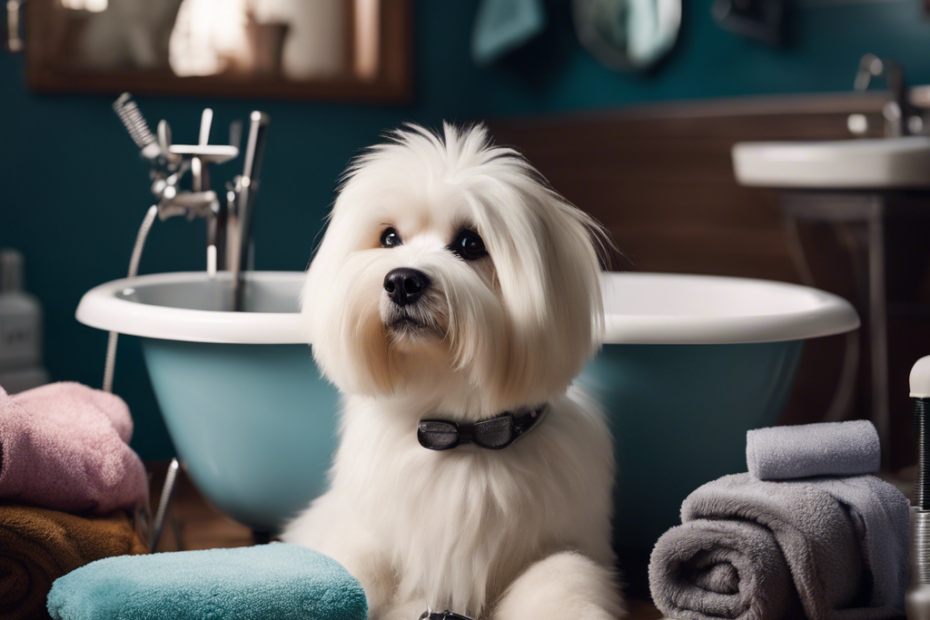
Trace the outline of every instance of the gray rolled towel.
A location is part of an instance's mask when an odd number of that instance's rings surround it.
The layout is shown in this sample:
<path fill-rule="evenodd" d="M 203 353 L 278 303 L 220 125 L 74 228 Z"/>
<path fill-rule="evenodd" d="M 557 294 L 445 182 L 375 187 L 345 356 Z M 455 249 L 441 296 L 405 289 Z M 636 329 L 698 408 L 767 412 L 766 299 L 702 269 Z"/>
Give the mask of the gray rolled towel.
<path fill-rule="evenodd" d="M 653 552 L 649 568 L 650 586 L 654 602 L 665 615 L 682 620 L 776 620 L 805 616 L 813 620 L 876 620 L 900 616 L 907 580 L 909 506 L 907 500 L 893 487 L 872 476 L 781 482 L 758 481 L 747 474 L 737 474 L 706 484 L 687 497 L 682 508 L 682 525 L 670 530 L 659 540 Z"/>
<path fill-rule="evenodd" d="M 845 476 L 877 473 L 880 466 L 880 441 L 874 425 L 870 421 L 859 420 L 846 422 L 774 427 L 752 430 L 747 433 L 747 463 L 750 474 L 761 480 L 785 480 L 821 476 Z"/>
<path fill-rule="evenodd" d="M 664 535 L 656 549 L 650 569 L 650 579 L 656 603 L 666 615 L 682 620 L 705 620 L 709 618 L 748 620 L 763 618 L 803 618 L 803 612 L 791 579 L 790 570 L 774 536 L 768 529 L 750 521 L 698 519 L 674 528 Z"/>

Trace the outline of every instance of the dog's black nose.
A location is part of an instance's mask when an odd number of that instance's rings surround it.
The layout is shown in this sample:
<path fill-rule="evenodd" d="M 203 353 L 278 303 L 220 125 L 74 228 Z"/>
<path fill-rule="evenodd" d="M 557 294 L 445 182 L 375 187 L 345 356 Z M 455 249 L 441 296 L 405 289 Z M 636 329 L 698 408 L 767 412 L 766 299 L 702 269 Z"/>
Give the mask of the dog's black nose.
<path fill-rule="evenodd" d="M 424 273 L 418 270 L 409 268 L 398 268 L 389 272 L 385 277 L 383 286 L 389 297 L 394 303 L 400 306 L 414 303 L 430 285 L 430 280 Z"/>

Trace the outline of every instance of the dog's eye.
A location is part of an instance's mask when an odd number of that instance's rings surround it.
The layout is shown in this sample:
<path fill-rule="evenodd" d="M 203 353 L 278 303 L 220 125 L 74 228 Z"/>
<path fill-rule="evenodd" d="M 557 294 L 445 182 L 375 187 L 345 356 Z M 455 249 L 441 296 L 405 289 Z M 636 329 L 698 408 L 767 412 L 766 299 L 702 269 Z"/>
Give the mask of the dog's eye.
<path fill-rule="evenodd" d="M 402 245 L 402 241 L 397 231 L 393 228 L 386 228 L 382 234 L 380 240 L 382 247 L 390 248 Z"/>
<path fill-rule="evenodd" d="M 464 229 L 459 234 L 453 242 L 450 248 L 453 252 L 465 260 L 470 261 L 480 259 L 488 254 L 482 239 L 475 231 Z"/>

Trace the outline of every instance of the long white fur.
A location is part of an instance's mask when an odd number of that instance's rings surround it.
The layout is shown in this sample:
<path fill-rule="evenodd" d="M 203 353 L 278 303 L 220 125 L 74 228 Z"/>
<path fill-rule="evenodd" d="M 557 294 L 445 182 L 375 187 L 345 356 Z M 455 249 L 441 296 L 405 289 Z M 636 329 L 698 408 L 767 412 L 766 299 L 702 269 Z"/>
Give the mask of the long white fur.
<path fill-rule="evenodd" d="M 611 438 L 599 408 L 570 386 L 594 350 L 602 326 L 598 252 L 602 237 L 595 223 L 547 187 L 527 162 L 510 149 L 491 146 L 483 126 L 460 131 L 446 124 L 441 137 L 411 124 L 356 160 L 335 203 L 327 232 L 309 270 L 302 301 L 308 339 L 321 370 L 344 394 L 340 445 L 331 471 L 331 488 L 286 528 L 282 539 L 312 547 L 339 560 L 365 587 L 371 618 L 414 620 L 428 608 L 502 620 L 618 618 L 623 612 L 610 541 L 614 464 Z M 426 416 L 472 421 L 522 406 L 550 403 L 547 419 L 529 434 L 504 450 L 490 451 L 467 445 L 442 453 L 421 448 L 416 439 L 417 422 Z M 420 333 L 398 332 L 387 327 L 392 307 L 382 287 L 385 274 L 398 267 L 417 268 L 433 281 L 421 300 L 409 309 L 426 328 Z M 460 259 L 448 247 L 462 226 L 479 232 L 490 256 L 471 263 Z M 387 227 L 395 227 L 404 243 L 396 248 L 381 248 L 380 236 Z"/>

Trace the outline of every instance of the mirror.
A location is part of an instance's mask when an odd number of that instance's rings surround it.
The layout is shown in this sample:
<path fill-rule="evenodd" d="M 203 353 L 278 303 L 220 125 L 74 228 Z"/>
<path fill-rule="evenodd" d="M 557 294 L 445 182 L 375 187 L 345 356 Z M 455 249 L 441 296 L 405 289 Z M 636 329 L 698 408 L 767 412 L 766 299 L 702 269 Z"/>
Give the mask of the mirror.
<path fill-rule="evenodd" d="M 396 101 L 410 99 L 412 83 L 412 17 L 410 0 L 31 0 L 27 4 L 27 80 L 32 89 L 42 92 L 87 92 L 116 93 L 128 90 L 138 94 L 228 96 L 301 99 L 334 99 L 360 101 Z"/>
<path fill-rule="evenodd" d="M 573 15 L 576 31 L 581 44 L 602 64 L 616 71 L 642 71 L 654 66 L 673 49 L 681 26 L 682 0 L 573 0 Z"/>

